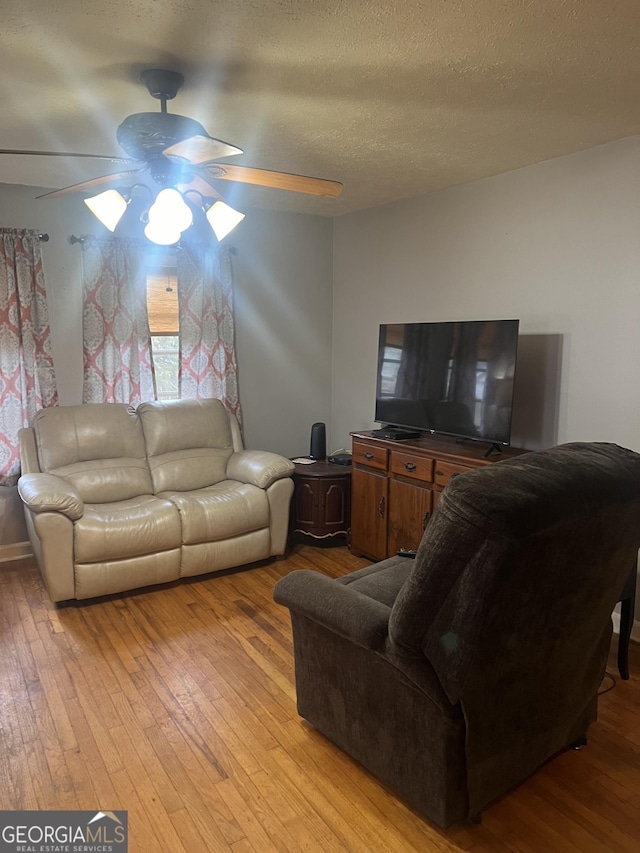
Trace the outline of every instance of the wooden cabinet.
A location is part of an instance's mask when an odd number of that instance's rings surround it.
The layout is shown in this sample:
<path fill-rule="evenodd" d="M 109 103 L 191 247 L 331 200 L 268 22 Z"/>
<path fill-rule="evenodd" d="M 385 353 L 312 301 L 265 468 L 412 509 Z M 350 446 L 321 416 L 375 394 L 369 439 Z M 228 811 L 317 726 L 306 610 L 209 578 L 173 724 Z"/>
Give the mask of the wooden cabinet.
<path fill-rule="evenodd" d="M 385 556 L 395 554 L 400 548 L 409 549 L 416 549 L 432 513 L 433 499 L 433 492 L 430 488 L 422 486 L 417 483 L 408 484 L 397 479 L 389 479 L 389 507 L 387 529 L 387 546 Z"/>
<path fill-rule="evenodd" d="M 309 537 L 314 540 L 314 544 L 323 544 L 330 545 L 344 543 L 350 527 L 351 493 L 351 468 L 322 461 L 318 461 L 308 465 L 297 464 L 293 477 L 294 483 L 294 493 L 291 504 L 290 521 L 290 534 L 293 538 L 300 539 Z"/>
<path fill-rule="evenodd" d="M 387 523 L 388 483 L 386 472 L 354 465 L 352 475 L 351 536 L 351 550 L 355 553 L 364 554 L 381 560 L 386 555 L 387 539 L 386 529 Z M 357 501 L 352 498 L 355 493 L 359 496 Z"/>
<path fill-rule="evenodd" d="M 458 443 L 454 438 L 430 436 L 408 441 L 393 441 L 378 438 L 366 433 L 352 433 L 353 443 L 352 504 L 351 515 L 351 551 L 378 560 L 395 555 L 399 548 L 416 549 L 444 488 L 460 473 L 518 455 L 526 451 L 515 448 L 504 448 L 504 452 L 485 459 L 486 445 L 478 443 Z"/>

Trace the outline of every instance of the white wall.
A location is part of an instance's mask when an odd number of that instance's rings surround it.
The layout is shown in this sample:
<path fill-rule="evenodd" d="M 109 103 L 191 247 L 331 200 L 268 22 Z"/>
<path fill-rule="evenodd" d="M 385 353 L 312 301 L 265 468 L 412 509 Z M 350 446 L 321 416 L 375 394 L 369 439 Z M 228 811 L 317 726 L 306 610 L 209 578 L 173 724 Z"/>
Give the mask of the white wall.
<path fill-rule="evenodd" d="M 389 322 L 519 317 L 524 362 L 516 380 L 518 398 L 513 443 L 534 447 L 572 440 L 606 440 L 640 450 L 640 383 L 637 379 L 640 351 L 640 138 L 636 137 L 477 182 L 336 219 L 334 227 L 334 330 L 332 400 L 332 431 L 336 441 L 348 442 L 348 431 L 373 427 L 378 324 Z"/>
<path fill-rule="evenodd" d="M 237 251 L 233 259 L 236 288 L 236 326 L 240 397 L 243 409 L 245 441 L 248 447 L 273 450 L 291 456 L 308 453 L 310 426 L 315 420 L 330 421 L 332 286 L 332 224 L 329 218 L 250 210 L 232 238 Z M 0 185 L 0 227 L 35 228 L 50 235 L 50 242 L 41 244 L 48 298 L 53 352 L 61 406 L 79 404 L 82 398 L 82 331 L 81 248 L 68 242 L 69 234 L 105 233 L 76 195 L 56 200 L 35 200 L 41 190 L 13 185 Z M 15 489 L 0 488 L 0 546 L 26 539 L 21 507 Z"/>

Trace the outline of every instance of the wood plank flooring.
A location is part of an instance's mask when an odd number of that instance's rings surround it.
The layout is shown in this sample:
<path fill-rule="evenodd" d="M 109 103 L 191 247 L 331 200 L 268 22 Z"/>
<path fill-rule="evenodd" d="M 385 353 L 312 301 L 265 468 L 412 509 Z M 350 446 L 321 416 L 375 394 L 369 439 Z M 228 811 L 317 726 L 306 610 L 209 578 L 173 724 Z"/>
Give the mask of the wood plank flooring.
<path fill-rule="evenodd" d="M 334 577 L 368 564 L 343 548 L 321 549 L 297 545 L 287 559 L 233 574 L 219 575 L 76 606 L 55 607 L 47 599 L 35 564 L 27 559 L 0 567 L 0 809 L 125 809 L 129 813 L 130 853 L 252 853 L 434 851 L 561 853 L 640 850 L 640 653 L 632 648 L 632 677 L 601 697 L 599 721 L 592 727 L 588 747 L 558 756 L 520 787 L 487 810 L 479 826 L 457 826 L 444 833 L 421 819 L 297 716 L 289 613 L 271 600 L 274 581 L 295 568 L 312 568 Z M 612 655 L 609 671 L 618 675 Z"/>

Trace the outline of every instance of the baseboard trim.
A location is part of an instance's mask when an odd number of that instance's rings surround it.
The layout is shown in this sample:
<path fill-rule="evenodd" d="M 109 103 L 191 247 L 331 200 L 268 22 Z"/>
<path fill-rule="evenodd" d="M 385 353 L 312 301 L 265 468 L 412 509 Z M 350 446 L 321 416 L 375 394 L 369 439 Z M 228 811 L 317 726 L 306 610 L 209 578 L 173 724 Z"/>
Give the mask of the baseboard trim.
<path fill-rule="evenodd" d="M 4 563 L 27 558 L 33 556 L 33 551 L 30 542 L 21 542 L 4 545 L 0 545 L 0 563 Z"/>

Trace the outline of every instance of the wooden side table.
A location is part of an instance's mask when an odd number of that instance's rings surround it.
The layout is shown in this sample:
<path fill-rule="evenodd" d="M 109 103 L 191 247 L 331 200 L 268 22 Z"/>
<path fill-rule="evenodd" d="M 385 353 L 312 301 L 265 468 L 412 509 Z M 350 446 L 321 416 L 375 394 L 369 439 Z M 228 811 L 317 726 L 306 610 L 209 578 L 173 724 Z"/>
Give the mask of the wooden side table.
<path fill-rule="evenodd" d="M 351 487 L 351 467 L 338 465 L 324 461 L 317 461 L 308 465 L 296 463 L 293 476 L 294 486 L 294 493 L 291 504 L 290 523 L 290 538 L 298 541 L 312 539 L 314 545 L 332 546 L 342 544 L 346 541 L 350 527 Z"/>

